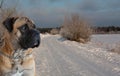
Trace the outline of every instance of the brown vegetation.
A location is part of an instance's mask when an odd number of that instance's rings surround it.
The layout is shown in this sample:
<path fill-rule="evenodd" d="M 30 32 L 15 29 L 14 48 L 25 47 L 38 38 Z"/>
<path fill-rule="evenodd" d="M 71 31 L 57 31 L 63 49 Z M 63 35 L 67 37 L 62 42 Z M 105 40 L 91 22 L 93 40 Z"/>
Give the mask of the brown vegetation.
<path fill-rule="evenodd" d="M 120 54 L 120 45 L 119 47 L 120 44 L 117 44 L 116 47 L 115 47 L 109 51 L 114 52 Z"/>
<path fill-rule="evenodd" d="M 54 35 L 59 34 L 59 30 L 57 29 L 52 29 L 50 32 L 50 34 Z"/>
<path fill-rule="evenodd" d="M 0 20 L 1 22 L 7 18 L 13 16 L 20 16 L 21 14 L 17 12 L 16 7 L 17 6 L 11 7 L 5 7 L 7 8 L 3 7 L 4 1 L 5 0 L 1 0 L 0 3 Z M 13 3 L 13 5 L 14 5 L 14 4 Z"/>
<path fill-rule="evenodd" d="M 87 21 L 84 20 L 79 17 L 79 16 L 75 14 L 70 17 L 72 18 L 65 18 L 64 24 L 62 26 L 60 33 L 62 36 L 70 40 L 76 41 L 84 43 L 90 40 L 90 37 L 92 32 L 89 25 L 88 25 Z"/>

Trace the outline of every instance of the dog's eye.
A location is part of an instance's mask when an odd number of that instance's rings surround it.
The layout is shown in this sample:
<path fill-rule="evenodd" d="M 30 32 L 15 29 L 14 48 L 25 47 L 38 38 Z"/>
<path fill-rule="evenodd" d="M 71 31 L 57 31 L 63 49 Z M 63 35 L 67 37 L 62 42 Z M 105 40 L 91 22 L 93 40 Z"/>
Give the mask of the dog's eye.
<path fill-rule="evenodd" d="M 24 26 L 23 25 L 22 30 L 26 30 L 27 28 L 28 27 Z"/>
<path fill-rule="evenodd" d="M 28 28 L 27 24 L 23 25 L 20 29 L 21 31 L 25 31 L 29 29 Z"/>

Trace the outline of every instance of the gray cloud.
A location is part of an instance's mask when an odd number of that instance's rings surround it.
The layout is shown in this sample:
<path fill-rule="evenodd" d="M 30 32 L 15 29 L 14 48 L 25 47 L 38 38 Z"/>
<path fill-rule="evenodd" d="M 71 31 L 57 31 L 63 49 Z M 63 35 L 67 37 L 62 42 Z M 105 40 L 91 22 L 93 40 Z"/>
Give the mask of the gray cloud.
<path fill-rule="evenodd" d="M 95 25 L 109 25 L 111 24 L 116 25 L 120 25 L 120 0 L 24 0 L 24 2 L 21 0 L 20 1 L 20 5 L 21 9 L 25 14 L 26 15 L 30 17 L 35 20 L 38 25 L 41 24 L 39 25 L 45 26 L 43 25 L 48 26 L 55 26 L 59 25 L 63 22 L 64 18 L 64 16 L 69 15 L 72 13 L 77 13 L 88 19 L 90 21 Z M 24 3 L 25 1 L 26 3 L 26 4 Z M 12 0 L 8 0 L 10 1 Z"/>
<path fill-rule="evenodd" d="M 86 11 L 96 11 L 101 9 L 101 7 L 98 3 L 98 1 L 94 0 L 83 0 L 85 1 L 81 1 L 78 5 L 79 6 L 77 6 L 79 10 Z"/>
<path fill-rule="evenodd" d="M 111 0 L 113 1 L 107 0 L 106 1 L 100 0 L 102 1 L 98 0 L 100 1 L 96 0 L 83 0 L 85 1 L 81 1 L 81 3 L 77 3 L 79 4 L 75 7 L 78 8 L 75 10 L 80 10 L 76 12 L 80 12 L 78 13 L 82 14 L 86 17 L 96 25 L 120 25 L 120 20 L 119 22 L 120 18 L 120 4 L 119 6 L 120 0 Z"/>

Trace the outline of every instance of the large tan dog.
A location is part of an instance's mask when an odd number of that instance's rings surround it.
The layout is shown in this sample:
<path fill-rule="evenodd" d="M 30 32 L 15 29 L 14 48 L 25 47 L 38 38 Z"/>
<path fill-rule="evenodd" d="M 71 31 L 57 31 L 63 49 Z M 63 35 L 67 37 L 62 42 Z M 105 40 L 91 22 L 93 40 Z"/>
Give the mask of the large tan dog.
<path fill-rule="evenodd" d="M 40 38 L 39 33 L 36 29 L 34 24 L 31 20 L 26 17 L 10 17 L 3 21 L 3 22 L 0 26 L 0 76 L 35 76 L 35 64 L 34 59 L 32 55 L 32 48 L 37 47 L 39 46 L 40 42 Z"/>

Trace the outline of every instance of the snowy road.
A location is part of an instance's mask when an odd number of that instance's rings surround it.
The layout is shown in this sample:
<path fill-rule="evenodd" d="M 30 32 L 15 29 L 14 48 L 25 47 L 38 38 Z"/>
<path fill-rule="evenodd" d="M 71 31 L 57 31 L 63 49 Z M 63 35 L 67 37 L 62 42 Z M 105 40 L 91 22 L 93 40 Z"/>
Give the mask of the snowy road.
<path fill-rule="evenodd" d="M 42 38 L 41 46 L 33 51 L 35 52 L 36 66 L 37 76 L 120 76 L 120 56 L 117 54 L 110 53 L 105 51 L 100 51 L 104 49 L 98 48 L 92 47 L 92 46 L 79 44 L 75 42 L 64 41 L 60 36 L 53 36 L 49 35 L 51 36 L 46 36 Z"/>

